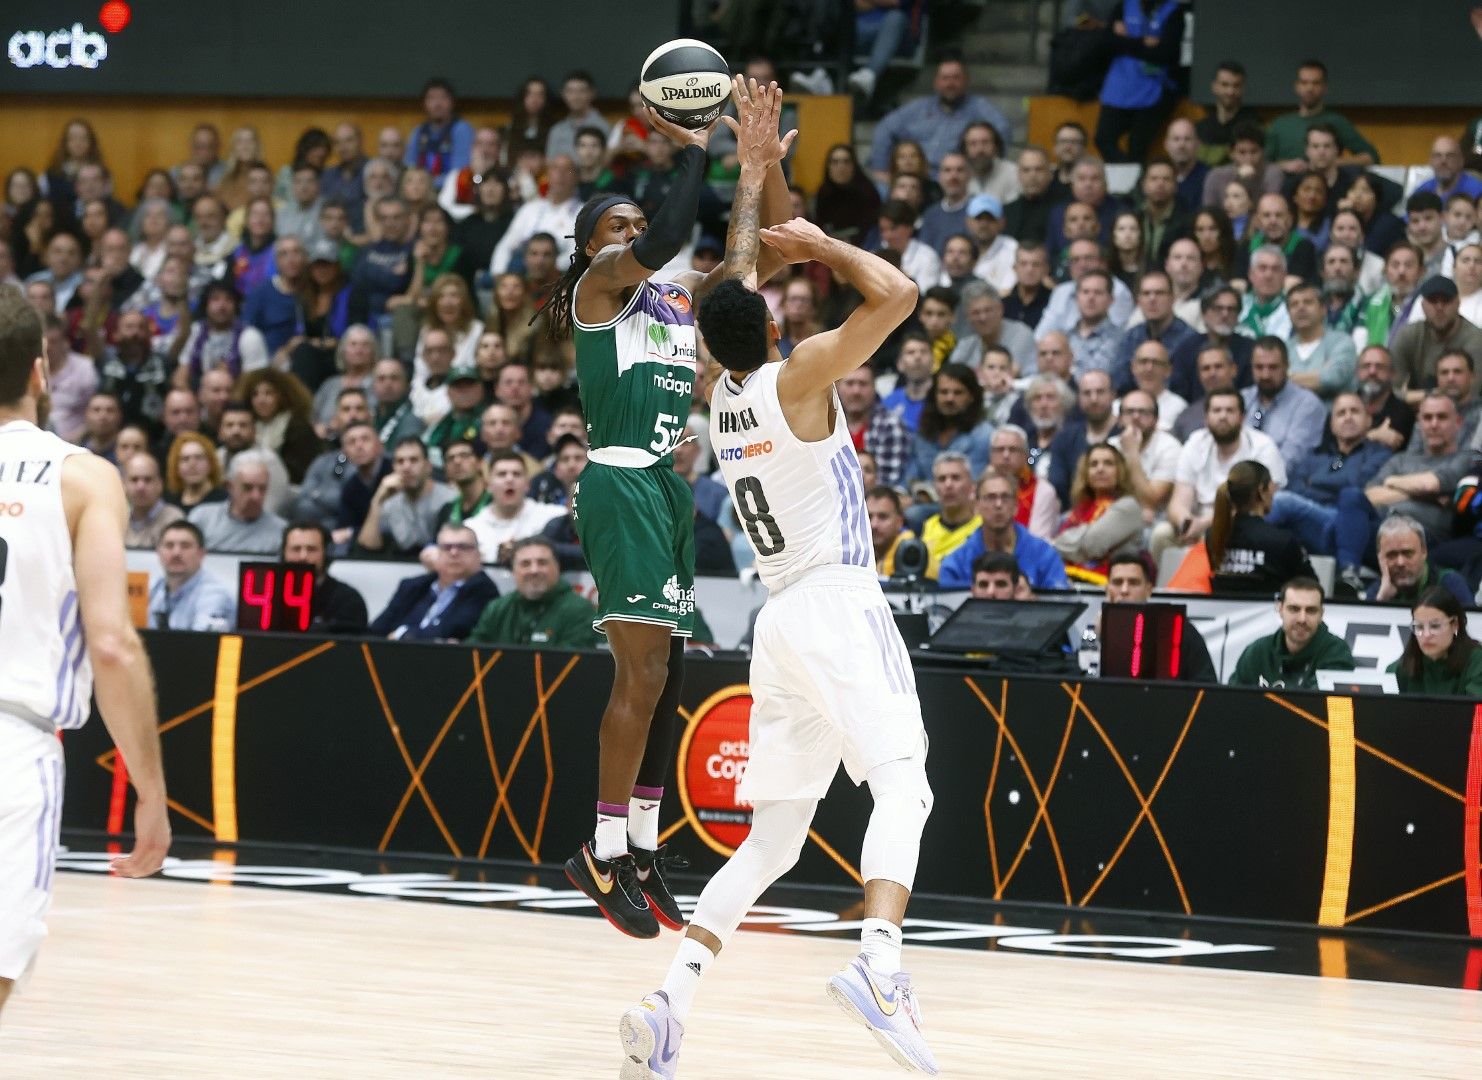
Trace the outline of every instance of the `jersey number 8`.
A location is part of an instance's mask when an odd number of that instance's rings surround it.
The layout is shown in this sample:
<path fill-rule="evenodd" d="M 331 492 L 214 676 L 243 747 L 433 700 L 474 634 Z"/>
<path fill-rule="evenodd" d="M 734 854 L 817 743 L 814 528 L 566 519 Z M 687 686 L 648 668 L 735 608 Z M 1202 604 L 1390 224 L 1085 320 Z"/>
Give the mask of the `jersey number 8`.
<path fill-rule="evenodd" d="M 785 550 L 785 541 L 777 522 L 770 512 L 770 508 L 759 479 L 755 477 L 740 477 L 735 484 L 735 502 L 758 556 L 773 556 Z"/>

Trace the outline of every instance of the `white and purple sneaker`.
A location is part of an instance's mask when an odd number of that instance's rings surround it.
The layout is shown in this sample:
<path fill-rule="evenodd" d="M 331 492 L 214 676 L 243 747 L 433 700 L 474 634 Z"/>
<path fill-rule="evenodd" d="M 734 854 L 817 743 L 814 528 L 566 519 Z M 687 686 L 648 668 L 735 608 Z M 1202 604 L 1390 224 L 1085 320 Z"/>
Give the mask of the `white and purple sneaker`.
<path fill-rule="evenodd" d="M 627 1010 L 620 1020 L 619 1031 L 625 1058 L 620 1074 L 620 1080 L 673 1080 L 677 1072 L 677 1059 L 683 1034 L 683 1026 L 672 1014 L 668 997 L 661 989 L 646 996 L 640 1004 Z"/>
<path fill-rule="evenodd" d="M 909 975 L 901 972 L 884 979 L 874 974 L 862 955 L 828 980 L 827 993 L 844 1012 L 868 1028 L 887 1053 L 901 1066 L 934 1076 L 940 1071 L 925 1040 L 922 1014 L 910 985 Z"/>

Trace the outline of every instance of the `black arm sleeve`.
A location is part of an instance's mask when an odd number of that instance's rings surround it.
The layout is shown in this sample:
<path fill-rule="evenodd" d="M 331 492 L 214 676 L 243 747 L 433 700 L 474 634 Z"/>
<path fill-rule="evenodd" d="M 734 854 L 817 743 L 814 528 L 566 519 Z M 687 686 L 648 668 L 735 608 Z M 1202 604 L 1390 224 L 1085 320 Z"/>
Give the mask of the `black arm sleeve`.
<path fill-rule="evenodd" d="M 631 244 L 633 255 L 641 265 L 651 270 L 659 270 L 675 257 L 690 237 L 697 217 L 700 195 L 708 162 L 706 152 L 697 146 L 688 146 L 681 152 L 677 175 L 669 189 L 668 196 L 648 224 L 647 230 Z"/>

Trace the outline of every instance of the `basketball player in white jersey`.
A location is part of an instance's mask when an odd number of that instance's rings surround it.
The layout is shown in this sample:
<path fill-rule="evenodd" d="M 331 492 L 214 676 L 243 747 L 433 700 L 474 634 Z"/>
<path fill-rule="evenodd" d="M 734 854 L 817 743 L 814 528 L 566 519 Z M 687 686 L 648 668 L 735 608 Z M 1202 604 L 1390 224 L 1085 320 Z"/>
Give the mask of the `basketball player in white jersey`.
<path fill-rule="evenodd" d="M 47 369 L 40 318 L 16 289 L 0 288 L 0 1006 L 30 965 L 44 935 L 61 814 L 63 759 L 57 732 L 80 727 L 89 717 L 93 688 L 106 725 L 123 757 L 137 794 L 134 850 L 113 862 L 114 872 L 130 877 L 148 876 L 160 868 L 170 842 L 151 668 L 130 619 L 123 543 L 128 512 L 118 470 L 106 461 L 39 428 L 46 416 Z"/>
<path fill-rule="evenodd" d="M 827 236 L 802 218 L 759 233 L 789 264 L 820 260 L 863 295 L 864 302 L 839 329 L 806 339 L 783 361 L 766 303 L 747 283 L 757 250 L 756 214 L 747 210 L 739 188 L 728 245 L 729 278 L 700 303 L 699 325 L 711 353 L 728 370 L 713 384 L 711 439 L 770 596 L 756 620 L 751 670 L 750 758 L 736 797 L 753 805 L 751 834 L 704 890 L 662 989 L 625 1013 L 619 1026 L 625 1055 L 622 1080 L 668 1080 L 675 1075 L 684 1022 L 700 980 L 756 899 L 798 859 L 819 800 L 826 794 L 841 761 L 854 783 L 868 782 L 874 802 L 860 862 L 865 894 L 861 955 L 828 981 L 827 992 L 852 1018 L 866 1025 L 899 1065 L 934 1076 L 939 1070 L 924 1037 L 909 977 L 901 971 L 901 927 L 933 798 L 925 774 L 926 740 L 909 657 L 878 581 L 860 468 L 833 384 L 871 355 L 916 305 L 917 286 L 883 260 Z"/>

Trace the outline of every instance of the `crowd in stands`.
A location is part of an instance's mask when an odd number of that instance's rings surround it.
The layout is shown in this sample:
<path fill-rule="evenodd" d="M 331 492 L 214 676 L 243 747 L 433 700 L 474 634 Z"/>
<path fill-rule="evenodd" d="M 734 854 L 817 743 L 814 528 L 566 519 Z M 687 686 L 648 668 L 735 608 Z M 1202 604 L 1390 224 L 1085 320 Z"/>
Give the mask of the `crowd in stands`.
<path fill-rule="evenodd" d="M 1409 193 L 1370 170 L 1378 151 L 1324 99 L 1326 70 L 1317 59 L 1299 65 L 1296 109 L 1263 127 L 1241 100 L 1242 64 L 1220 64 L 1205 121 L 1148 122 L 1148 55 L 1121 69 L 1094 136 L 1070 122 L 1045 146 L 1013 147 L 1016 134 L 951 56 L 936 64 L 932 91 L 881 121 L 865 161 L 846 143 L 829 148 L 819 188 L 793 191 L 800 214 L 897 264 L 920 288 L 918 312 L 839 386 L 843 416 L 863 460 L 878 565 L 887 578 L 902 540 L 916 536 L 927 548 L 926 583 L 969 590 L 988 556 L 1011 556 L 1013 590 L 1107 584 L 1139 557 L 1150 589 L 1166 565 L 1186 590 L 1268 596 L 1313 577 L 1312 556 L 1335 559 L 1339 594 L 1415 604 L 1440 590 L 1469 608 L 1482 580 L 1478 363 L 1482 358 L 1481 179 L 1465 170 L 1457 137 L 1435 140 L 1432 179 Z M 374 621 L 347 605 L 325 621 L 410 638 L 562 630 L 566 644 L 586 633 L 559 571 L 583 568 L 566 503 L 587 456 L 571 343 L 550 341 L 540 307 L 570 254 L 575 211 L 595 191 L 625 192 L 650 213 L 666 197 L 674 148 L 646 127 L 638 101 L 616 122 L 595 109 L 591 78 L 573 71 L 557 91 L 528 79 L 505 126 L 470 125 L 445 81 L 428 81 L 417 127 L 380 131 L 372 148 L 354 123 L 304 131 L 290 162 L 265 163 L 255 131 L 196 128 L 182 161 L 153 169 L 133 197 L 112 188 L 103 133 L 78 118 L 65 126 L 52 161 L 5 179 L 0 280 L 20 286 L 46 319 L 54 430 L 118 464 L 131 499 L 130 545 L 158 549 L 167 574 L 151 605 L 160 626 L 208 625 L 221 614 L 217 590 L 180 588 L 205 550 L 280 555 L 296 536 L 322 560 L 366 555 L 422 564 Z M 753 558 L 715 471 L 698 394 L 692 433 L 673 465 L 695 490 L 698 573 L 735 575 Z M 842 321 L 861 298 L 814 263 L 794 267 L 764 287 L 784 351 Z M 666 272 L 717 265 L 735 166 L 734 146 L 717 137 L 696 233 Z M 1160 134 L 1129 197 L 1110 193 L 1104 162 Z M 518 596 L 483 596 L 481 562 L 513 569 Z M 751 59 L 745 73 L 770 80 L 771 62 Z M 1422 679 L 1430 653 L 1407 669 Z"/>

